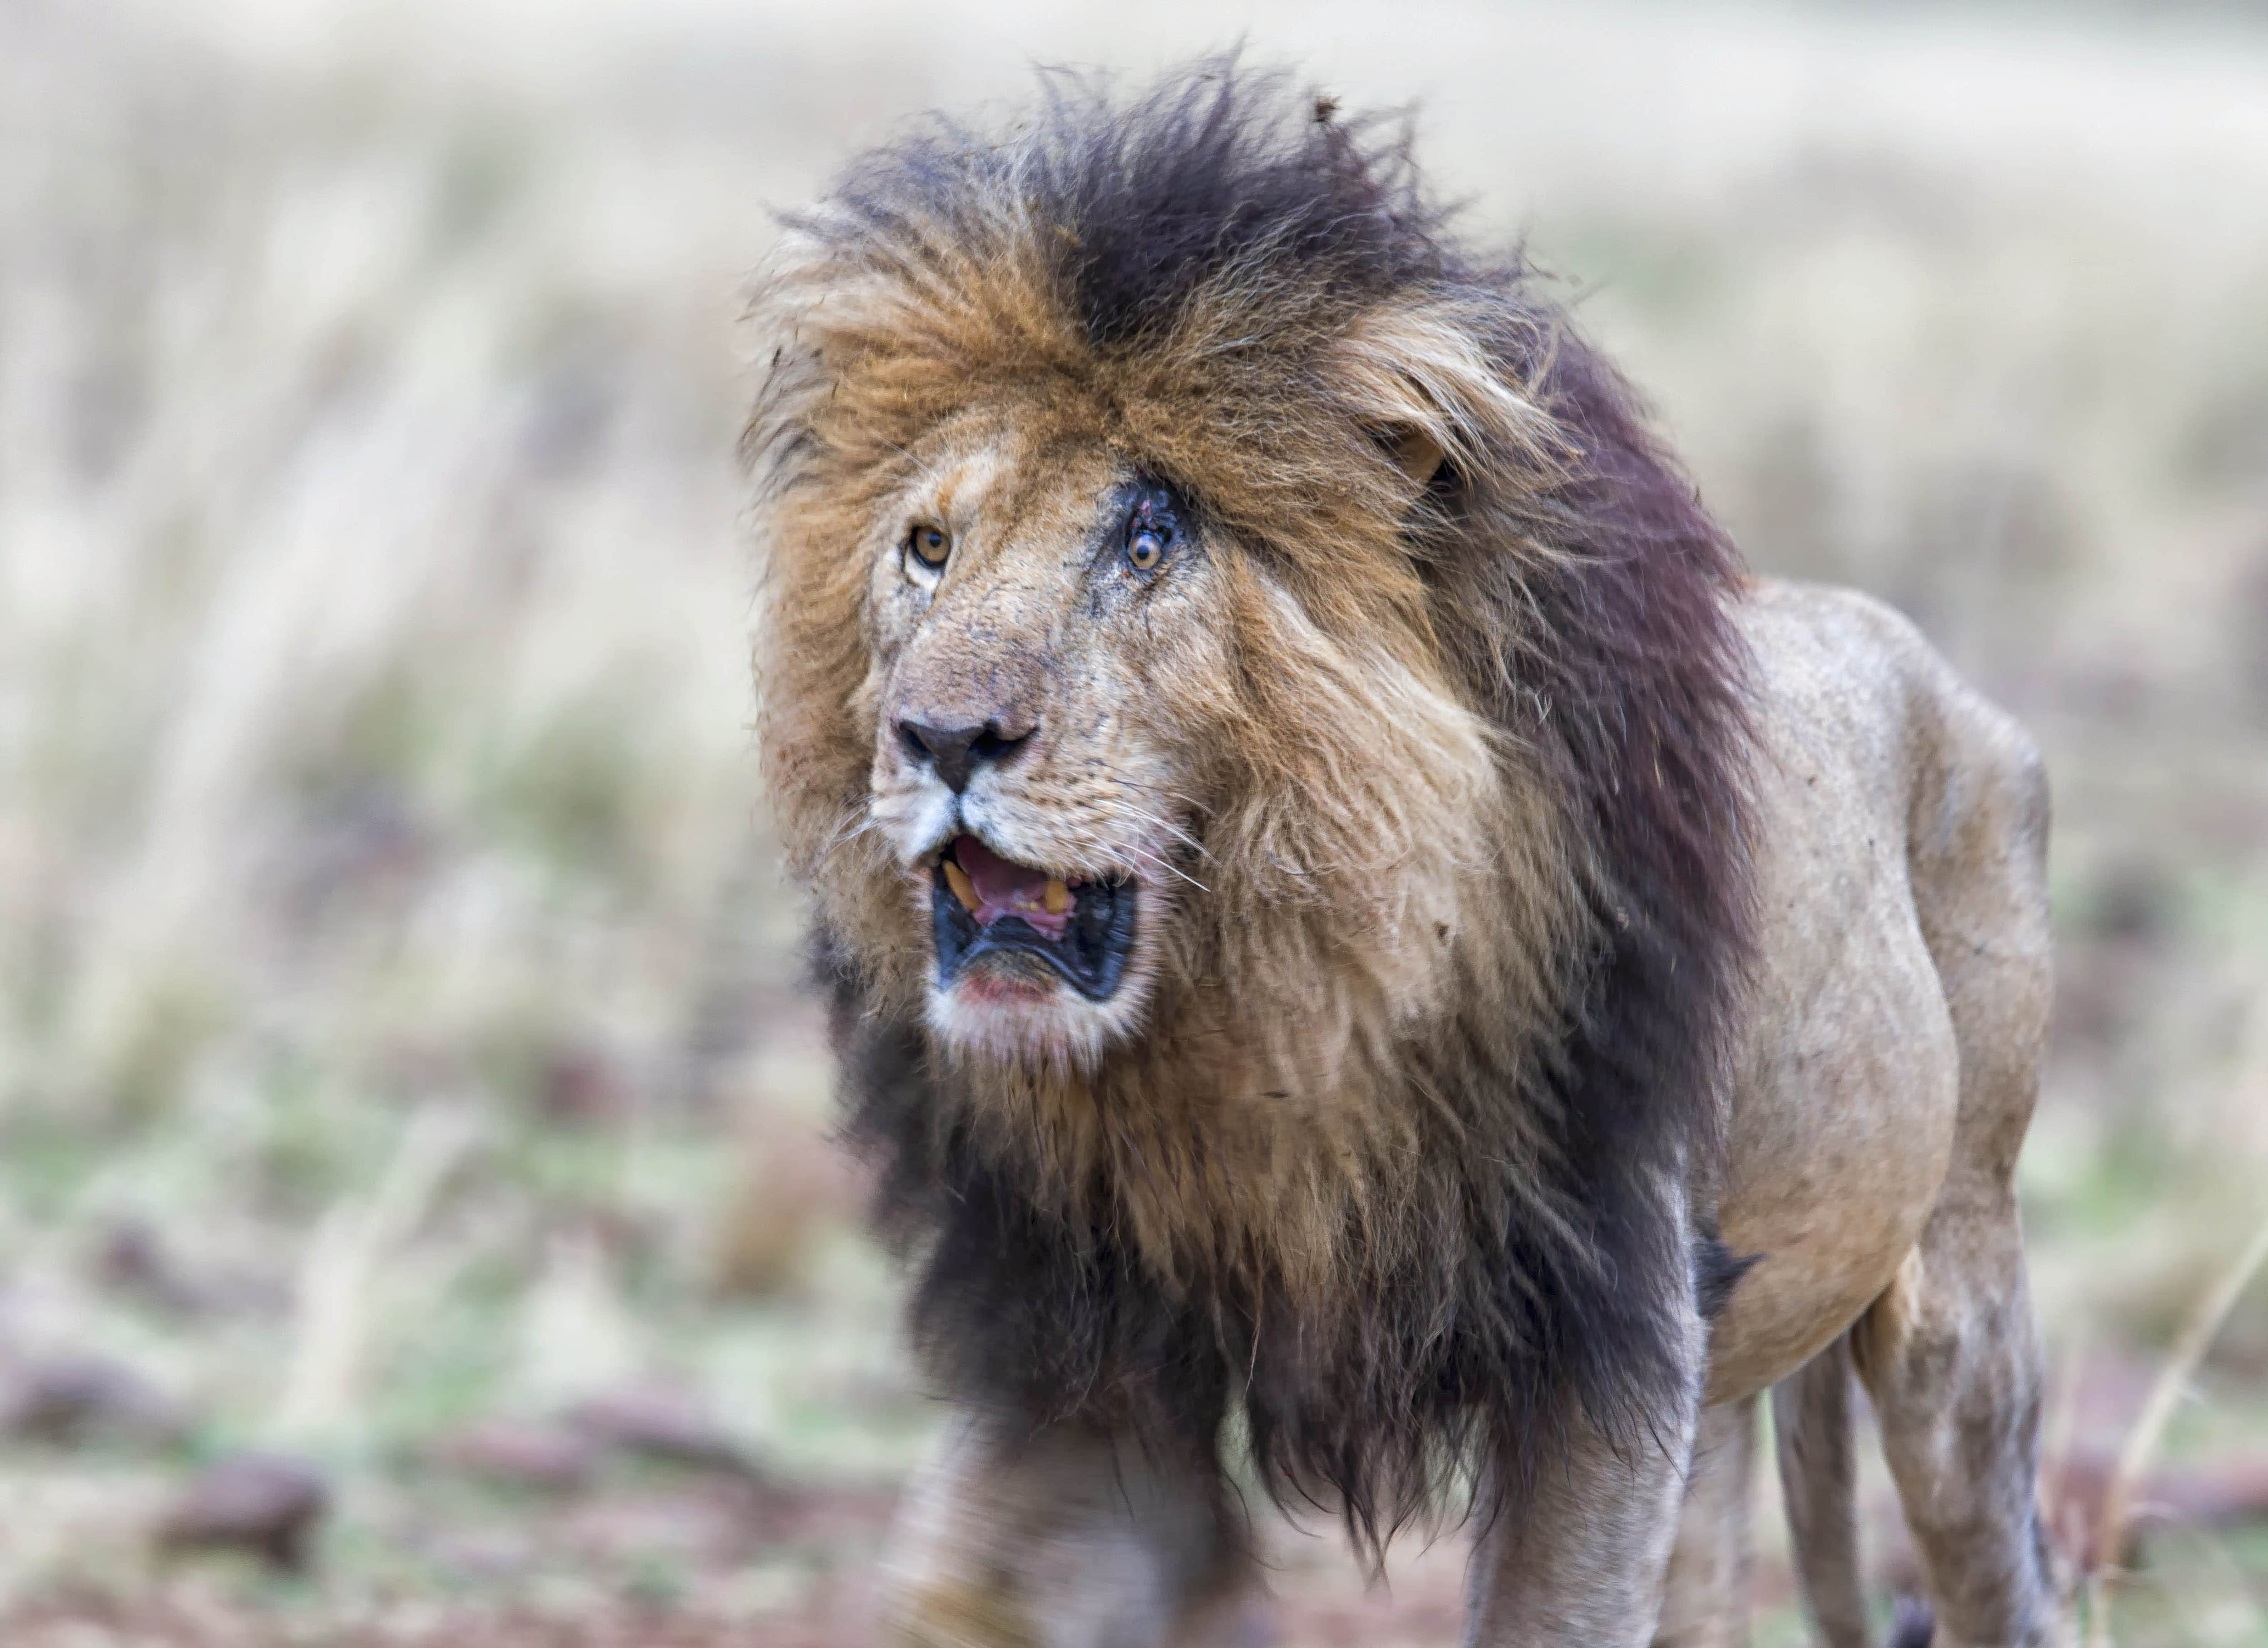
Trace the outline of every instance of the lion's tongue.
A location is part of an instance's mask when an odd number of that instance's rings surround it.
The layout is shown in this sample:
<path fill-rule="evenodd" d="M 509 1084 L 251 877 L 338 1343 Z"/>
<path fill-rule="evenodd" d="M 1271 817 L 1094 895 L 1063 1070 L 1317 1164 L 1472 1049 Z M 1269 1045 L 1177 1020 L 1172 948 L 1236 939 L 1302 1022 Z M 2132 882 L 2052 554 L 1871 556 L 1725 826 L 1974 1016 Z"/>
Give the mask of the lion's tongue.
<path fill-rule="evenodd" d="M 1050 941 L 1061 939 L 1067 927 L 1071 909 L 1052 913 L 1046 907 L 1045 898 L 1049 878 L 1046 873 L 999 858 L 974 836 L 963 836 L 957 843 L 955 859 L 970 880 L 979 904 L 973 915 L 981 927 L 1009 914 L 1018 916 Z"/>

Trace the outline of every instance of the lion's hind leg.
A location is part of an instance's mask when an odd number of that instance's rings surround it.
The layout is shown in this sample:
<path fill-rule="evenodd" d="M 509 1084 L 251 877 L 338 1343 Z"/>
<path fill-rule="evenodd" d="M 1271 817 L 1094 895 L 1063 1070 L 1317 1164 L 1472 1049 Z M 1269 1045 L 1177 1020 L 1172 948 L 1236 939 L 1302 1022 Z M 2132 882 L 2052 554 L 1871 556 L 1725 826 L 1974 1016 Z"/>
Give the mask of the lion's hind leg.
<path fill-rule="evenodd" d="M 1705 1409 L 1701 1417 L 1675 1541 L 1672 1548 L 1661 1617 L 1656 1628 L 1652 1648 L 1744 1648 L 1749 1640 L 1749 1600 L 1752 1559 L 1751 1505 L 1758 1399 L 1752 1397 Z"/>
<path fill-rule="evenodd" d="M 1799 1587 L 1815 1632 L 1825 1648 L 1867 1648 L 1870 1642 L 1858 1527 L 1856 1435 L 1852 1406 L 1852 1377 L 1846 1338 L 1839 1337 L 1799 1371 L 1772 1388 L 1775 1450 Z"/>
<path fill-rule="evenodd" d="M 1918 1248 L 1889 1293 L 1870 1309 L 1853 1338 L 1857 1363 L 1879 1414 L 1885 1452 L 1925 1569 L 1937 1620 L 1935 1648 L 2043 1648 L 2061 1639 L 2059 1607 L 2049 1549 L 2036 1505 L 2036 1469 L 2040 1371 L 2021 1276 L 2011 1224 L 2001 1257 L 1976 1253 L 1993 1234 L 1971 1229 Z"/>
<path fill-rule="evenodd" d="M 2044 858 L 2047 804 L 2039 762 L 2019 730 L 1946 676 L 1935 685 L 1916 757 L 1909 852 L 1918 915 L 1952 1016 L 1960 1058 L 1958 1113 L 1946 1180 L 1918 1243 L 1849 1335 L 1853 1362 L 1873 1400 L 1889 1467 L 1923 1562 L 1937 1618 L 1937 1648 L 2026 1648 L 2058 1640 L 2061 1611 L 2035 1497 L 2042 1366 L 2026 1282 L 2014 1170 L 2036 1098 L 2050 1001 Z"/>

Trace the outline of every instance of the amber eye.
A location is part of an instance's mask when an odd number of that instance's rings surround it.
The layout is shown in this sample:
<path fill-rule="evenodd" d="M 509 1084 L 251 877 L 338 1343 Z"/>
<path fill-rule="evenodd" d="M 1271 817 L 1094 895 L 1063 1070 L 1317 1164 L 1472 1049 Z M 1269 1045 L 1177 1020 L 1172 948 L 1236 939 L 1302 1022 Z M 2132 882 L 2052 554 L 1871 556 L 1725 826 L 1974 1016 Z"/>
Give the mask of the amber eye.
<path fill-rule="evenodd" d="M 943 567 L 950 555 L 951 543 L 946 534 L 935 525 L 921 524 L 914 527 L 909 534 L 907 547 L 909 554 L 924 566 L 933 571 Z"/>
<path fill-rule="evenodd" d="M 1175 551 L 1181 534 L 1178 498 L 1167 486 L 1154 481 L 1139 482 L 1131 499 L 1123 528 L 1122 551 L 1126 565 L 1133 571 L 1145 574 L 1157 571 Z"/>

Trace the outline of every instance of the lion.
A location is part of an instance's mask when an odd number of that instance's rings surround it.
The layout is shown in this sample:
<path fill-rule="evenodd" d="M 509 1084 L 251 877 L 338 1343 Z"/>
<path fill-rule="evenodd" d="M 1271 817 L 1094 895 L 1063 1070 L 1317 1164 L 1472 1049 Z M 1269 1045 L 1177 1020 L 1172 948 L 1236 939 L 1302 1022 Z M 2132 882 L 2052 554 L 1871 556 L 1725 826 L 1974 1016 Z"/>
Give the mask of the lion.
<path fill-rule="evenodd" d="M 1851 1511 L 1851 1381 L 1871 1396 L 1945 1644 L 2036 1644 L 2059 1629 L 2034 1491 L 2040 1373 L 2012 1176 L 2034 1099 L 2049 998 L 2043 768 L 2029 742 L 1887 609 L 1854 594 L 1754 580 L 1612 370 L 1524 261 L 1470 251 L 1418 179 L 1405 125 L 1296 99 L 1285 78 L 1211 62 L 1135 98 L 1057 77 L 1032 115 L 1002 134 L 935 119 L 859 161 L 788 230 L 752 301 L 769 347 L 742 449 L 753 479 L 760 756 L 790 867 L 808 888 L 851 1142 L 876 1164 L 880 1224 L 913 1267 L 910 1334 L 954 1416 L 902 1510 L 880 1604 L 888 1641 L 939 1648 L 1119 1648 L 1250 1640 L 1261 1584 L 1240 1483 L 1338 1511 L 1366 1555 L 1409 1521 L 1463 1506 L 1475 1530 L 1468 1641 L 1477 1645 L 1735 1641 L 1754 1414 L 1771 1392 L 1814 1616 L 1835 1648 L 1867 1640 Z"/>

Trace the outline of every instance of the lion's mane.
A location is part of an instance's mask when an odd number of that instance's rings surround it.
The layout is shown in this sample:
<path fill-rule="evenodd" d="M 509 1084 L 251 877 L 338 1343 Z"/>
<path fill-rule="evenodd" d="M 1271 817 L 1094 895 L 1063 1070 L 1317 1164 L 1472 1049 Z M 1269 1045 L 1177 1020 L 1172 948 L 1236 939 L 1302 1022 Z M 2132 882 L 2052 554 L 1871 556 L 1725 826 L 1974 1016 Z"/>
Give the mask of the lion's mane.
<path fill-rule="evenodd" d="M 1739 560 L 1645 425 L 1631 394 L 1520 262 L 1472 256 L 1418 184 L 1403 128 L 1294 100 L 1280 80 L 1216 62 L 1134 100 L 1056 77 L 1035 117 L 1002 137 L 936 121 L 856 164 L 792 232 L 755 303 L 776 343 L 743 447 L 758 484 L 760 733 L 790 857 L 818 891 L 817 958 L 830 994 L 852 1139 L 880 1164 L 883 1223 L 918 1260 L 913 1324 L 933 1371 L 959 1394 L 1042 1423 L 1092 1418 L 1206 1457 L 1233 1409 L 1272 1489 L 1334 1494 L 1368 1539 L 1431 1501 L 1451 1462 L 1479 1460 L 1492 1508 L 1521 1497 L 1555 1435 L 1579 1415 L 1630 1440 L 1690 1368 L 1676 1335 L 1737 1274 L 1685 1195 L 1719 1150 L 1731 1015 L 1750 939 L 1744 657 L 1726 608 Z M 876 715 L 852 542 L 887 469 L 925 429 L 986 395 L 1077 424 L 1173 480 L 1342 653 L 1412 647 L 1490 730 L 1490 793 L 1469 796 L 1423 737 L 1381 733 L 1354 769 L 1284 695 L 1298 671 L 1254 661 L 1242 800 L 1194 822 L 1217 920 L 1195 918 L 1152 1031 L 1099 1070 L 1036 1076 L 968 1068 L 933 1046 L 920 1013 L 917 935 L 887 860 L 859 831 Z M 1327 1083 L 1274 1127 L 1230 1119 L 1211 1095 L 1261 1047 L 1342 1049 L 1282 1080 Z M 1447 457 L 1421 490 L 1392 461 L 1392 442 L 1416 430 Z M 1420 853 L 1430 808 L 1484 843 L 1453 863 Z M 1414 1010 L 1373 974 L 1441 944 Z M 1459 874 L 1460 933 L 1408 917 Z"/>

